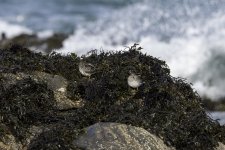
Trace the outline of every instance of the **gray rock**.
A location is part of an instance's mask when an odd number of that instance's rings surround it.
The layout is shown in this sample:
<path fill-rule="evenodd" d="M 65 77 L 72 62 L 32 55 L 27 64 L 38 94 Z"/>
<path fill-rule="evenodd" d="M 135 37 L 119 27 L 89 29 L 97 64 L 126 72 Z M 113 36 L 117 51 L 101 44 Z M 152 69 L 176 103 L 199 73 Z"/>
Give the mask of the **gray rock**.
<path fill-rule="evenodd" d="M 7 126 L 8 125 L 5 125 L 1 123 L 0 124 L 0 134 L 1 132 L 0 138 L 1 136 L 0 145 L 0 150 L 22 150 L 23 145 L 22 144 L 22 143 L 16 141 L 15 137 L 12 134 Z"/>
<path fill-rule="evenodd" d="M 219 146 L 214 150 L 225 150 L 225 145 L 223 143 L 219 142 Z"/>
<path fill-rule="evenodd" d="M 22 146 L 23 147 L 21 143 L 17 142 L 16 141 L 13 135 L 11 134 L 6 135 L 4 137 L 4 141 L 0 141 L 0 150 L 22 150 Z"/>
<path fill-rule="evenodd" d="M 166 146 L 162 140 L 154 135 L 150 133 L 142 128 L 132 126 L 123 124 L 115 123 L 96 123 L 86 129 L 86 133 L 78 138 L 78 139 L 74 141 L 74 144 L 79 147 L 89 150 L 143 150 L 173 150 L 176 148 Z"/>

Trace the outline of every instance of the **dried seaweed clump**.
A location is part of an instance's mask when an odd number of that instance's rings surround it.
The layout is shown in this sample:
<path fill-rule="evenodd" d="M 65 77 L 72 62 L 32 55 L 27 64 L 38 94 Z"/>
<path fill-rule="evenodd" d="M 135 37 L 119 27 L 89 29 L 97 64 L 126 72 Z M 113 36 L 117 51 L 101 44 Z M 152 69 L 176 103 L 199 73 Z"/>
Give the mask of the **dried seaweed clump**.
<path fill-rule="evenodd" d="M 28 150 L 41 150 L 39 149 L 48 150 L 69 150 L 73 149 L 78 150 L 82 150 L 82 149 L 73 144 L 75 137 L 76 139 L 78 135 L 83 133 L 83 131 L 81 130 L 74 130 L 73 124 L 68 124 L 64 125 L 60 124 L 58 124 L 56 125 L 50 129 L 46 130 L 32 140 L 28 147 Z"/>
<path fill-rule="evenodd" d="M 35 149 L 53 147 L 58 144 L 66 149 L 71 147 L 70 138 L 76 138 L 82 129 L 95 123 L 100 122 L 115 122 L 129 124 L 135 126 L 141 127 L 163 138 L 166 143 L 180 149 L 199 149 L 210 150 L 217 146 L 219 141 L 225 143 L 225 129 L 216 121 L 214 121 L 208 117 L 205 110 L 202 105 L 202 100 L 198 95 L 184 79 L 170 76 L 170 71 L 165 62 L 151 56 L 141 53 L 142 48 L 135 44 L 126 51 L 110 52 L 102 52 L 98 53 L 94 51 L 85 56 L 79 57 L 74 54 L 63 56 L 55 53 L 44 56 L 38 53 L 32 53 L 27 49 L 17 46 L 4 50 L 0 50 L 0 56 L 2 60 L 0 63 L 1 68 L 0 73 L 4 73 L 9 72 L 13 73 L 20 72 L 40 71 L 63 76 L 69 81 L 67 92 L 68 97 L 75 101 L 80 100 L 85 101 L 85 105 L 80 108 L 62 111 L 53 109 L 54 103 L 54 99 L 50 90 L 43 84 L 28 79 L 20 81 L 6 89 L 2 86 L 0 86 L 2 100 L 0 105 L 1 109 L 0 113 L 4 116 L 3 122 L 11 125 L 11 129 L 18 136 L 24 135 L 20 131 L 12 128 L 25 127 L 38 122 L 45 124 L 53 125 L 58 124 L 63 130 L 51 128 L 38 136 L 32 141 L 30 147 Z M 78 70 L 78 65 L 80 60 L 93 64 L 96 68 L 95 72 L 91 75 L 90 79 L 81 75 Z M 133 89 L 127 85 L 127 78 L 131 71 L 141 76 L 143 83 L 138 89 Z M 64 124 L 70 124 L 70 127 L 65 126 Z M 58 137 L 56 144 L 54 139 Z M 73 131 L 70 130 L 72 125 Z"/>
<path fill-rule="evenodd" d="M 82 76 L 78 74 L 77 75 L 78 69 L 76 66 L 79 61 L 79 58 L 74 54 L 63 56 L 54 52 L 48 55 L 43 55 L 40 53 L 35 53 L 26 48 L 23 47 L 19 45 L 13 45 L 9 48 L 0 50 L 0 73 L 12 73 L 23 72 L 40 71 L 53 74 L 58 74 L 63 76 L 69 80 L 70 79 L 77 79 Z"/>
<path fill-rule="evenodd" d="M 53 108 L 55 104 L 53 92 L 46 87 L 48 86 L 44 83 L 39 83 L 29 78 L 26 79 L 20 80 L 15 84 L 10 85 L 6 85 L 8 86 L 4 88 L 4 84 L 2 84 L 3 87 L 1 88 L 0 95 L 1 99 L 0 104 L 0 115 L 3 119 L 1 121 L 5 123 L 10 129 L 12 133 L 16 138 L 18 140 L 22 140 L 25 138 L 27 130 L 29 126 L 40 123 L 42 119 L 42 117 L 49 115 L 50 112 Z"/>

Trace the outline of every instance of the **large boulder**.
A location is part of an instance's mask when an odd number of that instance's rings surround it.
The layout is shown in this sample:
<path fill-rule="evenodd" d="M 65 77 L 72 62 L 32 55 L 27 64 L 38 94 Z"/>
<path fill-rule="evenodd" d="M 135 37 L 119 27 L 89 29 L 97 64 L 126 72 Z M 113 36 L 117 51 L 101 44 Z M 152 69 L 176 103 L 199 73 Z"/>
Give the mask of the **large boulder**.
<path fill-rule="evenodd" d="M 162 140 L 158 137 L 153 134 L 150 133 L 142 128 L 123 124 L 115 123 L 97 123 L 85 129 L 85 134 L 80 136 L 79 138 L 74 141 L 74 144 L 78 146 L 87 150 L 98 150 L 102 149 L 115 150 L 175 150 L 175 148 L 166 146 Z"/>

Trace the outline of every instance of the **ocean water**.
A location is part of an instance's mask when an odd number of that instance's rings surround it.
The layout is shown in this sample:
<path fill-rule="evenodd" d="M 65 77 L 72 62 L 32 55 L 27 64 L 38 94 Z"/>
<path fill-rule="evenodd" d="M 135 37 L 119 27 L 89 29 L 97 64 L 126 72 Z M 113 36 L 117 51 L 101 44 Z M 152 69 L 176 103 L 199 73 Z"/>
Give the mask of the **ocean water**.
<path fill-rule="evenodd" d="M 208 112 L 208 116 L 213 119 L 218 121 L 221 125 L 225 125 L 225 112 Z"/>
<path fill-rule="evenodd" d="M 93 49 L 116 50 L 123 50 L 126 46 L 130 46 L 134 43 L 138 43 L 144 48 L 143 52 L 167 61 L 173 76 L 187 78 L 188 82 L 193 83 L 193 88 L 202 96 L 206 96 L 214 100 L 225 97 L 225 0 L 127 0 L 28 0 L 0 0 L 0 32 L 5 32 L 8 37 L 12 37 L 22 33 L 36 33 L 41 37 L 49 36 L 56 32 L 61 32 L 71 35 L 63 42 L 63 48 L 57 51 L 65 54 L 74 52 L 80 55 L 84 54 Z"/>

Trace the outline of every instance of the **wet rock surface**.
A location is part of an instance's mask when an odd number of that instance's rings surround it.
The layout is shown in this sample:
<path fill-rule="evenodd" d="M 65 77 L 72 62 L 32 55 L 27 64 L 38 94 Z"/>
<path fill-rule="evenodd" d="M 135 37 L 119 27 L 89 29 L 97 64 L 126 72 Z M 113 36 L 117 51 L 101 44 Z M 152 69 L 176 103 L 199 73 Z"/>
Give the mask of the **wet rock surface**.
<path fill-rule="evenodd" d="M 216 100 L 212 100 L 208 98 L 204 98 L 203 100 L 203 104 L 205 108 L 209 111 L 222 111 L 220 112 L 225 111 L 225 98 L 222 98 L 215 101 Z"/>

